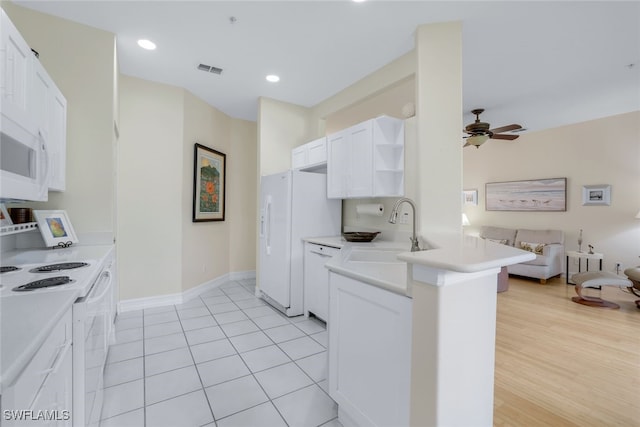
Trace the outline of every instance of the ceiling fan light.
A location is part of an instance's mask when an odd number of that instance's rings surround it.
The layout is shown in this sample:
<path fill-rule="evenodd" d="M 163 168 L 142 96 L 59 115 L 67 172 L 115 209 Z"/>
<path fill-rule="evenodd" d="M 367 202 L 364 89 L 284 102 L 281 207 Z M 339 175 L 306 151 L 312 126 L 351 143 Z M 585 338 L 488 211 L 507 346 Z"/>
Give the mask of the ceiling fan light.
<path fill-rule="evenodd" d="M 477 148 L 489 139 L 489 136 L 485 135 L 473 135 L 466 140 L 469 145 L 473 145 Z"/>

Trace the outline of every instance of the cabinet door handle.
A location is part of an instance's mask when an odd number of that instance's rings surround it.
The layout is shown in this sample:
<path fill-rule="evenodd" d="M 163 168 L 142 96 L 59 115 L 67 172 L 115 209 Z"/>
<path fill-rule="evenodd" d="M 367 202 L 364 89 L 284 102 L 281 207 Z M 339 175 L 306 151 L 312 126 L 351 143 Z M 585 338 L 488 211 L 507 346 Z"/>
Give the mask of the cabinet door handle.
<path fill-rule="evenodd" d="M 48 374 L 52 372 L 54 373 L 57 372 L 60 366 L 64 360 L 67 352 L 68 352 L 72 345 L 72 340 L 67 340 L 64 344 L 59 347 L 58 354 L 52 367 L 41 371 L 41 374 Z"/>
<path fill-rule="evenodd" d="M 68 352 L 72 345 L 72 340 L 67 340 L 63 345 L 59 347 L 60 349 L 53 365 L 51 368 L 41 371 L 40 374 L 43 375 L 51 373 L 56 373 L 65 359 Z M 38 402 L 41 396 L 47 382 L 48 376 L 42 383 L 32 402 L 30 406 L 31 412 L 36 410 L 35 406 Z"/>
<path fill-rule="evenodd" d="M 316 254 L 317 254 L 323 257 L 332 257 L 332 254 L 321 252 L 315 250 L 311 250 L 310 252 Z"/>

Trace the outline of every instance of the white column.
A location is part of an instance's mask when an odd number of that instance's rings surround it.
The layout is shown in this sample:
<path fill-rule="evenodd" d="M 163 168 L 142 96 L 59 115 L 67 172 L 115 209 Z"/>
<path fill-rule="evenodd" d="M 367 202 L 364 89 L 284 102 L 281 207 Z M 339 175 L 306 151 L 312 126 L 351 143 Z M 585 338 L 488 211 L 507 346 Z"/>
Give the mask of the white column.
<path fill-rule="evenodd" d="M 427 235 L 431 231 L 461 233 L 462 192 L 462 131 L 463 127 L 462 94 L 462 24 L 458 22 L 421 25 L 416 30 L 416 108 L 419 165 L 418 172 L 418 185 L 419 227 L 422 234 Z"/>
<path fill-rule="evenodd" d="M 495 268 L 475 273 L 458 273 L 414 264 L 407 267 L 413 298 L 411 396 L 411 426 L 477 427 L 493 425 L 496 305 L 497 295 L 496 281 L 500 268 Z"/>

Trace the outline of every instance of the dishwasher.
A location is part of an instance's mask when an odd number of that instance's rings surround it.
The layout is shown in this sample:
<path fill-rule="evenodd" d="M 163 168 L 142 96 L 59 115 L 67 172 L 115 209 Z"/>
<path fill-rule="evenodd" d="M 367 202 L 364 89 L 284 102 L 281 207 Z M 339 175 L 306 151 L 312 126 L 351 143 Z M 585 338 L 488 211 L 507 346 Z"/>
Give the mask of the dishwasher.
<path fill-rule="evenodd" d="M 304 296 L 305 314 L 307 317 L 311 315 L 325 322 L 328 322 L 329 300 L 329 272 L 325 267 L 326 262 L 332 257 L 340 252 L 340 248 L 308 242 L 305 242 L 304 263 Z"/>
<path fill-rule="evenodd" d="M 112 332 L 114 315 L 113 295 L 115 258 L 113 250 L 103 263 L 95 280 L 86 295 L 77 299 L 73 306 L 73 427 L 98 426 L 101 416 L 103 397 L 103 376 L 110 336 Z"/>

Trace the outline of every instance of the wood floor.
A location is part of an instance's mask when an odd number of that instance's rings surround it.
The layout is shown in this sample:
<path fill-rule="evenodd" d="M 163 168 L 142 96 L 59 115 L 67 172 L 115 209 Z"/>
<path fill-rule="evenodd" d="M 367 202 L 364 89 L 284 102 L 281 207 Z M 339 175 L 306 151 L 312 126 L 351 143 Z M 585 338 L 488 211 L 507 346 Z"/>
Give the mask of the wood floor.
<path fill-rule="evenodd" d="M 603 291 L 589 290 L 587 294 L 620 304 L 620 310 L 594 308 L 574 303 L 569 299 L 575 295 L 574 287 L 564 283 L 564 279 L 552 279 L 544 286 L 535 281 L 510 277 L 509 291 L 498 294 L 494 418 L 494 426 L 636 426 L 640 426 L 640 311 L 633 302 L 639 298 L 614 286 L 603 287 Z"/>

